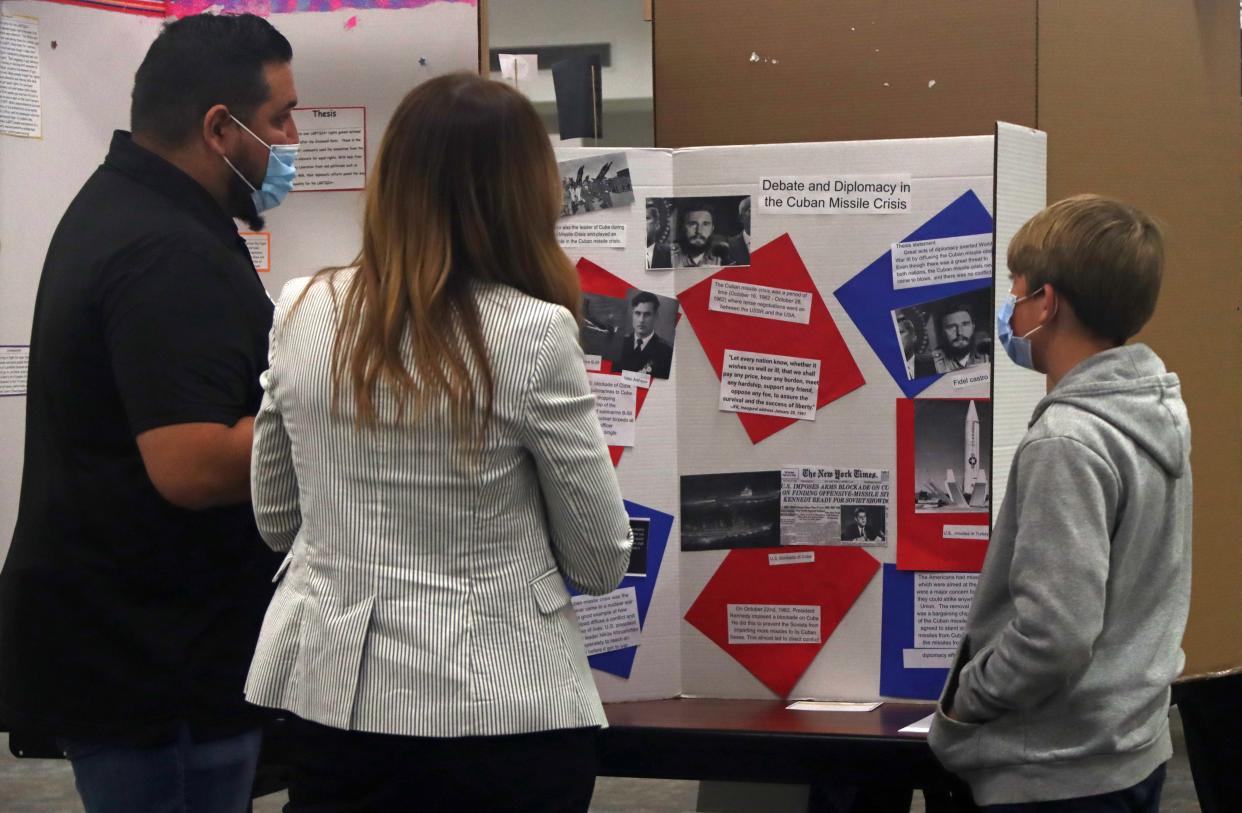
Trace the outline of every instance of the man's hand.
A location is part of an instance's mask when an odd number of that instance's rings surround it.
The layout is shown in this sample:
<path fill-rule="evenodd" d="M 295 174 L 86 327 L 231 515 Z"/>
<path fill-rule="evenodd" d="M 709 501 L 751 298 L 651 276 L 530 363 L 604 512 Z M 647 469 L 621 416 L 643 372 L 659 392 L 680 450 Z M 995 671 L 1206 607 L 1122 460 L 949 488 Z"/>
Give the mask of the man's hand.
<path fill-rule="evenodd" d="M 191 511 L 247 502 L 250 498 L 249 469 L 254 418 L 245 417 L 232 426 L 213 423 L 196 423 L 176 424 L 149 430 L 138 435 L 136 441 L 148 476 L 161 496 L 174 505 Z"/>

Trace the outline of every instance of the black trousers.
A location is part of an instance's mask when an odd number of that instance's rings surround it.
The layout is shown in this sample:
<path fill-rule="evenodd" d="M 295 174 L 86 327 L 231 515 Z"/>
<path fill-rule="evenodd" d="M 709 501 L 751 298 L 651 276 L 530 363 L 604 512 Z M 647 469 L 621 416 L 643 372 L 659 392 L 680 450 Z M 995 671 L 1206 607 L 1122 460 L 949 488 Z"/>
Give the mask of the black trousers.
<path fill-rule="evenodd" d="M 1242 796 L 1242 672 L 1226 676 L 1191 680 L 1175 684 L 1173 688 L 1173 701 L 1177 706 L 1182 719 L 1188 757 L 1202 813 L 1227 813 L 1237 810 Z"/>
<path fill-rule="evenodd" d="M 533 813 L 587 813 L 593 792 L 596 773 L 596 728 L 568 729 L 510 736 L 447 738 L 408 737 L 345 731 L 294 718 L 289 726 L 291 770 L 288 801 L 284 813 L 362 813 L 398 811 L 451 811 Z"/>

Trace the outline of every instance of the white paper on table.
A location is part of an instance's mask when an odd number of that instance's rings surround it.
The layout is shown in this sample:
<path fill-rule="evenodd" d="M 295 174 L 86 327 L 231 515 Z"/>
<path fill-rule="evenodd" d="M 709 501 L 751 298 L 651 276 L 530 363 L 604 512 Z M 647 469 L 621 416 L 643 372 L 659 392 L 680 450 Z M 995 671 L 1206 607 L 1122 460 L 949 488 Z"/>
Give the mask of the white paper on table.
<path fill-rule="evenodd" d="M 900 729 L 898 733 L 909 734 L 928 734 L 935 715 L 933 713 Z"/>
<path fill-rule="evenodd" d="M 790 704 L 786 708 L 787 710 L 806 711 L 847 712 L 871 712 L 880 706 L 882 702 L 819 701 L 801 700 Z"/>

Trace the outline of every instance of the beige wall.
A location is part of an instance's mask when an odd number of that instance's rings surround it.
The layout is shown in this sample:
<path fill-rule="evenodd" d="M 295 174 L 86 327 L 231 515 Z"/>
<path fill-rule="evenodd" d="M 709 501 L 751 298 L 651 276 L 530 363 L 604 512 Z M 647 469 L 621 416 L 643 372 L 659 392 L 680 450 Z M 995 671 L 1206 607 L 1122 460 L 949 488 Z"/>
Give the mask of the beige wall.
<path fill-rule="evenodd" d="M 1239 37 L 1235 0 L 944 0 L 878 4 L 863 0 L 840 0 L 829 7 L 818 0 L 718 0 L 709 5 L 688 0 L 658 0 L 654 16 L 656 144 L 666 146 L 991 134 L 996 119 L 1037 126 L 1049 133 L 1048 200 L 1083 191 L 1116 195 L 1152 212 L 1169 228 L 1169 263 L 1160 308 L 1143 336 L 1182 377 L 1193 424 L 1196 534 L 1192 616 L 1186 638 L 1188 676 L 1242 667 L 1242 388 L 1242 198 L 1240 194 Z"/>
<path fill-rule="evenodd" d="M 1238 10 L 1234 0 L 1090 0 L 1041 0 L 1039 22 L 1039 127 L 1049 133 L 1048 199 L 1089 191 L 1123 198 L 1158 217 L 1167 228 L 1168 252 L 1166 278 L 1155 318 L 1139 339 L 1148 342 L 1181 377 L 1192 423 L 1195 488 L 1195 537 L 1191 619 L 1185 641 L 1188 675 L 1242 667 L 1242 390 L 1242 200 L 1237 158 L 1240 143 Z"/>

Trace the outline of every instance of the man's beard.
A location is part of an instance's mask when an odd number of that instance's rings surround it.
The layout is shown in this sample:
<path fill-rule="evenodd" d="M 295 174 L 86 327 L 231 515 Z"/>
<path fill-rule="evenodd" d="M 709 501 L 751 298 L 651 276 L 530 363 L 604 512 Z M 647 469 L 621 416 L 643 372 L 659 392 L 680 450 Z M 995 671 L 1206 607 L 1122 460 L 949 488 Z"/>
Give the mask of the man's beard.
<path fill-rule="evenodd" d="M 971 341 L 968 339 L 962 341 L 960 345 L 955 342 L 950 343 L 949 349 L 953 357 L 959 359 L 969 356 L 971 348 Z"/>
<path fill-rule="evenodd" d="M 701 243 L 697 245 L 689 238 L 683 237 L 680 241 L 682 248 L 688 256 L 699 256 L 707 251 L 709 242 L 707 238 L 700 238 Z"/>
<path fill-rule="evenodd" d="M 258 212 L 251 195 L 251 191 L 236 174 L 231 174 L 228 190 L 228 214 L 232 217 L 244 221 L 252 231 L 262 231 L 265 225 L 265 220 Z"/>

